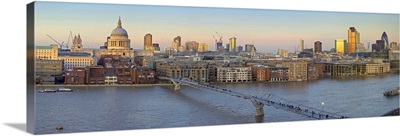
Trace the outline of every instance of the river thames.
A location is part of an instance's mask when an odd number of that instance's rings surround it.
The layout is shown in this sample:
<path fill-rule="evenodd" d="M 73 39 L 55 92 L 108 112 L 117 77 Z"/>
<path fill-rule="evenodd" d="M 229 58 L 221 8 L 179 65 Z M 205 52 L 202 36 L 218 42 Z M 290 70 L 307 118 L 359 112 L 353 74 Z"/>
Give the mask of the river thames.
<path fill-rule="evenodd" d="M 255 108 L 250 101 L 217 92 L 197 89 L 182 85 L 180 91 L 174 91 L 172 86 L 145 86 L 141 87 L 121 86 L 116 87 L 108 86 L 106 87 L 73 87 L 74 92 L 36 93 L 36 130 L 38 134 L 117 130 L 159 128 L 235 124 L 255 123 Z M 353 118 L 364 117 L 374 117 L 379 116 L 391 110 L 399 107 L 399 96 L 387 97 L 383 96 L 383 92 L 389 89 L 393 89 L 399 86 L 399 75 L 395 74 L 390 75 L 361 77 L 329 78 L 299 82 L 293 82 L 271 83 L 267 82 L 257 83 L 225 84 L 219 84 L 215 86 L 226 88 L 239 93 L 261 96 L 272 94 L 308 106 Z M 315 120 L 304 116 L 274 108 L 270 106 L 264 106 L 264 113 L 263 122 L 281 122 L 307 120 Z M 64 126 L 64 130 L 55 130 L 56 125 Z M 37 89 L 50 88 L 48 87 L 37 87 Z"/>

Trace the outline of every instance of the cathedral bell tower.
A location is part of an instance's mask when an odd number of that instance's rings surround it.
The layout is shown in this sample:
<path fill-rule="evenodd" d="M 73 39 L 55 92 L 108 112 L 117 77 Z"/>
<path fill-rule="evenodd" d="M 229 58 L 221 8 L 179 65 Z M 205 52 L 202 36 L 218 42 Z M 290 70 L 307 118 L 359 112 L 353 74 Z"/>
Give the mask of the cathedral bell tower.
<path fill-rule="evenodd" d="M 77 37 L 75 34 L 75 37 L 73 39 L 73 44 L 71 48 L 71 52 L 79 52 L 83 50 L 82 40 L 80 36 L 80 35 L 79 33 Z"/>

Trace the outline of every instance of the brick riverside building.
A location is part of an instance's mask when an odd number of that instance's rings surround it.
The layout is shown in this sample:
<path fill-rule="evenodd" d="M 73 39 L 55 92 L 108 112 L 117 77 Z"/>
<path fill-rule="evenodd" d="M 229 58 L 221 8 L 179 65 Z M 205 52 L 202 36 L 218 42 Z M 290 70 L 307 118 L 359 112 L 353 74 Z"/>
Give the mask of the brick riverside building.
<path fill-rule="evenodd" d="M 92 67 L 87 67 L 86 70 L 87 70 L 86 75 L 86 80 L 88 84 L 104 84 L 105 76 L 105 70 L 103 66 L 94 66 Z"/>
<path fill-rule="evenodd" d="M 69 70 L 65 71 L 65 84 L 73 84 L 77 85 L 80 84 L 84 84 L 88 83 L 86 81 L 86 68 L 84 67 L 74 67 L 73 70 Z"/>
<path fill-rule="evenodd" d="M 289 77 L 289 68 L 285 67 L 274 67 L 270 68 L 270 82 L 284 82 L 288 81 Z"/>
<path fill-rule="evenodd" d="M 132 84 L 131 71 L 132 68 L 131 68 L 127 66 L 122 66 L 114 68 L 116 69 L 117 81 L 118 84 Z"/>
<path fill-rule="evenodd" d="M 284 61 L 286 62 L 282 62 L 283 67 L 288 67 L 289 69 L 289 81 L 303 81 L 307 80 L 307 70 L 308 70 L 307 66 L 307 62 L 293 61 Z"/>
<path fill-rule="evenodd" d="M 154 84 L 155 82 L 155 71 L 147 67 L 143 67 L 137 66 L 139 67 L 132 67 L 131 77 L 132 79 L 132 84 Z"/>
<path fill-rule="evenodd" d="M 137 66 L 131 65 L 133 66 L 106 67 L 100 66 L 94 66 L 83 68 L 85 67 L 77 67 L 72 70 L 66 71 L 65 84 L 71 84 L 75 85 L 82 84 L 155 84 L 155 71 L 150 68 Z"/>
<path fill-rule="evenodd" d="M 268 66 L 258 65 L 259 66 L 254 66 L 253 69 L 254 72 L 253 75 L 255 77 L 255 81 L 270 81 L 271 75 L 271 71 L 269 67 Z"/>

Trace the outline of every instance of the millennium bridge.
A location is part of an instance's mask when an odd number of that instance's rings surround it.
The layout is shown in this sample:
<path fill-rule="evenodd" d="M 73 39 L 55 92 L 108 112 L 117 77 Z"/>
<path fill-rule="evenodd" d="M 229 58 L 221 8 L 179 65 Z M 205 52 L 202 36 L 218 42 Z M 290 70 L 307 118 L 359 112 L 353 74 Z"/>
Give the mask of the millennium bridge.
<path fill-rule="evenodd" d="M 264 105 L 270 106 L 274 107 L 274 108 L 301 115 L 311 118 L 320 120 L 329 119 L 339 119 L 348 118 L 348 117 L 334 113 L 322 110 L 297 103 L 272 94 L 266 94 L 263 96 L 256 96 L 235 92 L 235 91 L 211 85 L 208 85 L 196 82 L 183 78 L 179 78 L 157 77 L 162 80 L 166 80 L 170 81 L 175 85 L 174 88 L 175 91 L 179 91 L 181 85 L 186 85 L 195 88 L 205 90 L 209 90 L 221 93 L 240 98 L 247 100 L 250 100 L 255 107 L 255 116 L 260 117 L 264 116 L 264 108 L 263 110 Z"/>

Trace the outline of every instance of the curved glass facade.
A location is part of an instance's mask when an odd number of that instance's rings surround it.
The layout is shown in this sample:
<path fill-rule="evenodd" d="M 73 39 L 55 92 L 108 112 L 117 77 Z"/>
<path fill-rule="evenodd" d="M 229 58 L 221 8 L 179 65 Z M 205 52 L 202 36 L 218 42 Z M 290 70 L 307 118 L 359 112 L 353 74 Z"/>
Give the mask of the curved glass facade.
<path fill-rule="evenodd" d="M 388 49 L 389 43 L 389 42 L 386 32 L 383 32 L 382 37 L 381 35 L 381 40 L 385 41 L 384 42 L 384 49 Z"/>

